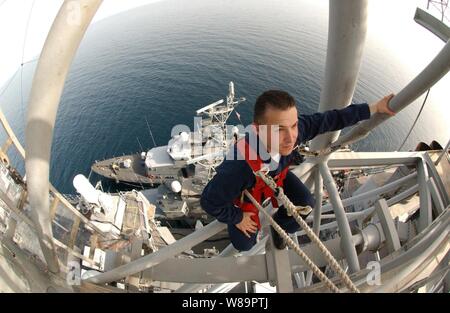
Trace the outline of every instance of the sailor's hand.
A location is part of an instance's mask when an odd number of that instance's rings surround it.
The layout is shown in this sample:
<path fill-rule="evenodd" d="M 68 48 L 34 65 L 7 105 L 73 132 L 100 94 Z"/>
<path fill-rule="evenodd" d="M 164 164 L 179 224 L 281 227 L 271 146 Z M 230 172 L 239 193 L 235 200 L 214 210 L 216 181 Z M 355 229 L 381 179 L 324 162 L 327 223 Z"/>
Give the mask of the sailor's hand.
<path fill-rule="evenodd" d="M 252 212 L 243 212 L 243 217 L 240 223 L 236 224 L 235 226 L 249 238 L 252 236 L 248 233 L 255 233 L 257 230 L 257 224 L 250 217 L 256 214 Z"/>
<path fill-rule="evenodd" d="M 369 106 L 371 114 L 376 113 L 385 113 L 391 116 L 395 115 L 396 113 L 389 108 L 389 104 L 390 100 L 394 97 L 394 94 L 391 94 L 384 97 L 378 101 L 370 105 Z"/>

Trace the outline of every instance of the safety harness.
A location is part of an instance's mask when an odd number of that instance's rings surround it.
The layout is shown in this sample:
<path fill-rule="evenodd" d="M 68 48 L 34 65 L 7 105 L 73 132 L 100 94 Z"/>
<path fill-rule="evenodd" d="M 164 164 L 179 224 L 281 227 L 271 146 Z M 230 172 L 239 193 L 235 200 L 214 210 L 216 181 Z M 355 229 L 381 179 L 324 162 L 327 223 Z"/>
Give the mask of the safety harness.
<path fill-rule="evenodd" d="M 244 138 L 242 138 L 237 143 L 237 150 L 243 157 L 254 173 L 264 170 L 264 163 L 258 155 Z M 249 191 L 251 195 L 261 203 L 264 199 L 270 198 L 274 208 L 279 207 L 275 197 L 274 192 L 259 176 L 255 176 L 256 182 L 254 186 Z M 259 230 L 261 228 L 260 220 L 258 214 L 258 209 L 250 202 L 245 201 L 244 196 L 244 192 L 242 192 L 240 197 L 234 200 L 234 204 L 239 207 L 240 207 L 243 212 L 250 212 L 255 213 L 251 218 L 257 224 Z M 288 166 L 285 166 L 279 174 L 273 177 L 274 180 L 278 186 L 282 186 L 288 170 Z"/>

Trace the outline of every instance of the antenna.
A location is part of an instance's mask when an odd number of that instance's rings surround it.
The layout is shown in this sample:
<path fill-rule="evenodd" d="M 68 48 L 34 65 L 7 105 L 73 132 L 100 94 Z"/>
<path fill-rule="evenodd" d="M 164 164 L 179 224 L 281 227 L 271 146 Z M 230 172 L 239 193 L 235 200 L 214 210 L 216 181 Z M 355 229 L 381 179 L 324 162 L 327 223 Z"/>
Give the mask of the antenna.
<path fill-rule="evenodd" d="M 196 111 L 197 115 L 198 115 L 208 110 L 213 108 L 218 105 L 222 104 L 225 101 L 222 99 L 220 100 L 219 100 L 204 107 Z"/>
<path fill-rule="evenodd" d="M 136 138 L 141 149 L 141 151 L 145 151 L 144 150 L 137 136 L 136 137 Z"/>
<path fill-rule="evenodd" d="M 145 118 L 148 129 L 150 135 L 152 139 L 154 147 L 156 146 L 156 144 L 152 133 L 148 122 L 146 116 Z"/>

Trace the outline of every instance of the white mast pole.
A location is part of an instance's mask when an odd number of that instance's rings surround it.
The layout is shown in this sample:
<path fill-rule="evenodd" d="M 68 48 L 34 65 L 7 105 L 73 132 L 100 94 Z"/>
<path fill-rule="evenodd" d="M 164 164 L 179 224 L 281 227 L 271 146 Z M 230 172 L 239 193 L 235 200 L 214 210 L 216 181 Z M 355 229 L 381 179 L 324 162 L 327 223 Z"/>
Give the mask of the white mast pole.
<path fill-rule="evenodd" d="M 25 162 L 29 200 L 32 209 L 31 214 L 39 236 L 40 245 L 44 255 L 49 271 L 56 273 L 60 272 L 53 242 L 53 238 L 49 208 L 49 166 L 52 138 L 56 115 L 67 74 L 75 54 L 88 26 L 103 0 L 84 0 L 74 1 L 66 0 L 61 7 L 50 30 L 41 53 L 33 80 L 28 109 L 25 134 L 26 138 L 26 155 Z"/>

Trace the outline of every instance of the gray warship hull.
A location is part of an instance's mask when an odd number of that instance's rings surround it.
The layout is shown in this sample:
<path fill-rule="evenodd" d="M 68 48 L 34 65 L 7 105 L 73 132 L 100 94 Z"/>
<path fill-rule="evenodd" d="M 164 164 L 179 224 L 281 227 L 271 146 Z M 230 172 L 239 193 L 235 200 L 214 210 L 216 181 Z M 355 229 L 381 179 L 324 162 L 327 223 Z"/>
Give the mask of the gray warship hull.
<path fill-rule="evenodd" d="M 158 176 L 151 177 L 147 175 L 144 159 L 143 161 L 138 153 L 130 155 L 125 155 L 121 157 L 118 157 L 96 162 L 91 166 L 91 170 L 101 176 L 114 181 L 117 183 L 128 183 L 147 186 L 155 186 L 160 184 L 169 178 Z M 127 159 L 131 160 L 131 166 L 127 168 L 123 166 L 123 161 Z M 174 176 L 178 174 L 178 170 L 174 172 Z"/>

